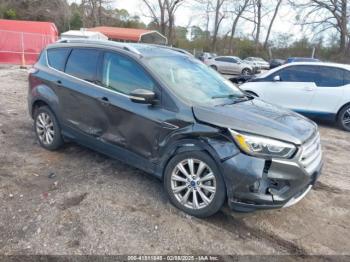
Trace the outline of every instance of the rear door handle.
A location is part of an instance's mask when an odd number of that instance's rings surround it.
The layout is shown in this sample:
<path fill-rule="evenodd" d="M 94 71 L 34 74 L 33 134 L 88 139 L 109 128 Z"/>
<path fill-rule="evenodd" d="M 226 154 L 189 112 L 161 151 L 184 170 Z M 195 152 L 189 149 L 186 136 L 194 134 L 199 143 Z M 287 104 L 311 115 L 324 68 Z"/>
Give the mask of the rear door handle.
<path fill-rule="evenodd" d="M 62 81 L 61 80 L 57 80 L 56 82 L 58 86 L 62 86 Z"/>

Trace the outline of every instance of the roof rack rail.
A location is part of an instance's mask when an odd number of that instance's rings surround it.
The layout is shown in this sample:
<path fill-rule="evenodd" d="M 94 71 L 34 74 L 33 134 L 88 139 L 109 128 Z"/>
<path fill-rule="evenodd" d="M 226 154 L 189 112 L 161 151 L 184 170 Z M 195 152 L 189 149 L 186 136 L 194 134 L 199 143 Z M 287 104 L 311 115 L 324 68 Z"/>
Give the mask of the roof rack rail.
<path fill-rule="evenodd" d="M 157 47 L 171 50 L 182 53 L 183 54 L 193 57 L 193 56 L 194 55 L 189 52 L 183 49 L 179 48 L 172 47 L 164 45 L 154 44 L 150 44 L 153 46 Z"/>
<path fill-rule="evenodd" d="M 141 55 L 141 53 L 135 48 L 131 46 L 126 43 L 117 42 L 108 40 L 104 40 L 88 39 L 82 38 L 70 39 L 66 39 L 64 38 L 57 41 L 55 42 L 60 43 L 85 43 L 96 44 L 100 45 L 111 46 L 123 49 L 124 50 L 134 53 L 138 55 Z"/>

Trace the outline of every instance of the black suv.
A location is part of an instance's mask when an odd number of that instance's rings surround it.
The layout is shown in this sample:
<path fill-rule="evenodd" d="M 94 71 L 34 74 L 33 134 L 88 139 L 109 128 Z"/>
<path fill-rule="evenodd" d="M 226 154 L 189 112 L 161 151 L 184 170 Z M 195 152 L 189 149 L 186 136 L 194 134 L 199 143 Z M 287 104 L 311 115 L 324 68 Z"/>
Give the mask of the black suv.
<path fill-rule="evenodd" d="M 50 45 L 43 51 L 29 76 L 28 104 L 30 113 L 33 118 L 36 135 L 41 145 L 48 150 L 54 150 L 62 146 L 65 140 L 74 141 L 150 173 L 163 180 L 166 191 L 172 203 L 189 214 L 200 217 L 210 216 L 218 211 L 227 199 L 230 207 L 240 211 L 250 211 L 263 208 L 285 207 L 296 203 L 309 191 L 320 173 L 322 162 L 319 133 L 313 122 L 297 114 L 266 103 L 244 93 L 217 73 L 185 52 L 172 48 L 140 44 L 127 44 L 104 41 L 73 40 Z"/>

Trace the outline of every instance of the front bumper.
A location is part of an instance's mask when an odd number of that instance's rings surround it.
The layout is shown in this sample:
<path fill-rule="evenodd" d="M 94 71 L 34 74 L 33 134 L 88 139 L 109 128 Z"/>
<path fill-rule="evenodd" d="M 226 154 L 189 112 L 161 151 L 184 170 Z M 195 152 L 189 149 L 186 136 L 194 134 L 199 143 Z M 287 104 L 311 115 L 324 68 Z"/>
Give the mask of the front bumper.
<path fill-rule="evenodd" d="M 253 74 L 257 74 L 261 72 L 261 68 L 258 66 L 253 66 L 252 68 L 252 72 Z"/>
<path fill-rule="evenodd" d="M 261 65 L 259 66 L 261 70 L 269 70 L 270 69 L 270 65 Z"/>
<path fill-rule="evenodd" d="M 247 212 L 259 209 L 266 209 L 287 207 L 295 204 L 301 200 L 310 190 L 320 175 L 323 166 L 322 153 L 318 135 L 299 148 L 295 156 L 291 159 L 277 159 L 267 160 L 246 155 L 241 153 L 223 162 L 221 166 L 227 188 L 228 200 L 228 204 L 233 210 Z"/>

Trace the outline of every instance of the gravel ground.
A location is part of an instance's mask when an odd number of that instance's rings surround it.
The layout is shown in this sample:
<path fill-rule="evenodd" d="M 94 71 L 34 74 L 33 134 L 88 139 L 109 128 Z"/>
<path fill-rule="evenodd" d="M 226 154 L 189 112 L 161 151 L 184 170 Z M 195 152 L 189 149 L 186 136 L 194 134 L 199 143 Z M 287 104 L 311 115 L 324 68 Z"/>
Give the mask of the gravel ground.
<path fill-rule="evenodd" d="M 350 134 L 330 126 L 320 125 L 325 161 L 323 173 L 315 187 L 300 203 L 287 209 L 255 212 L 247 214 L 234 213 L 225 208 L 216 215 L 208 219 L 197 219 L 189 216 L 174 208 L 167 200 L 160 181 L 142 172 L 117 161 L 72 143 L 68 144 L 59 152 L 49 152 L 40 147 L 35 139 L 32 120 L 28 115 L 26 99 L 27 87 L 27 71 L 17 67 L 1 66 L 0 71 L 0 222 L 0 254 L 164 254 L 250 254 L 295 254 L 299 255 L 314 254 L 323 255 L 350 254 L 350 159 L 349 155 L 350 141 Z"/>

